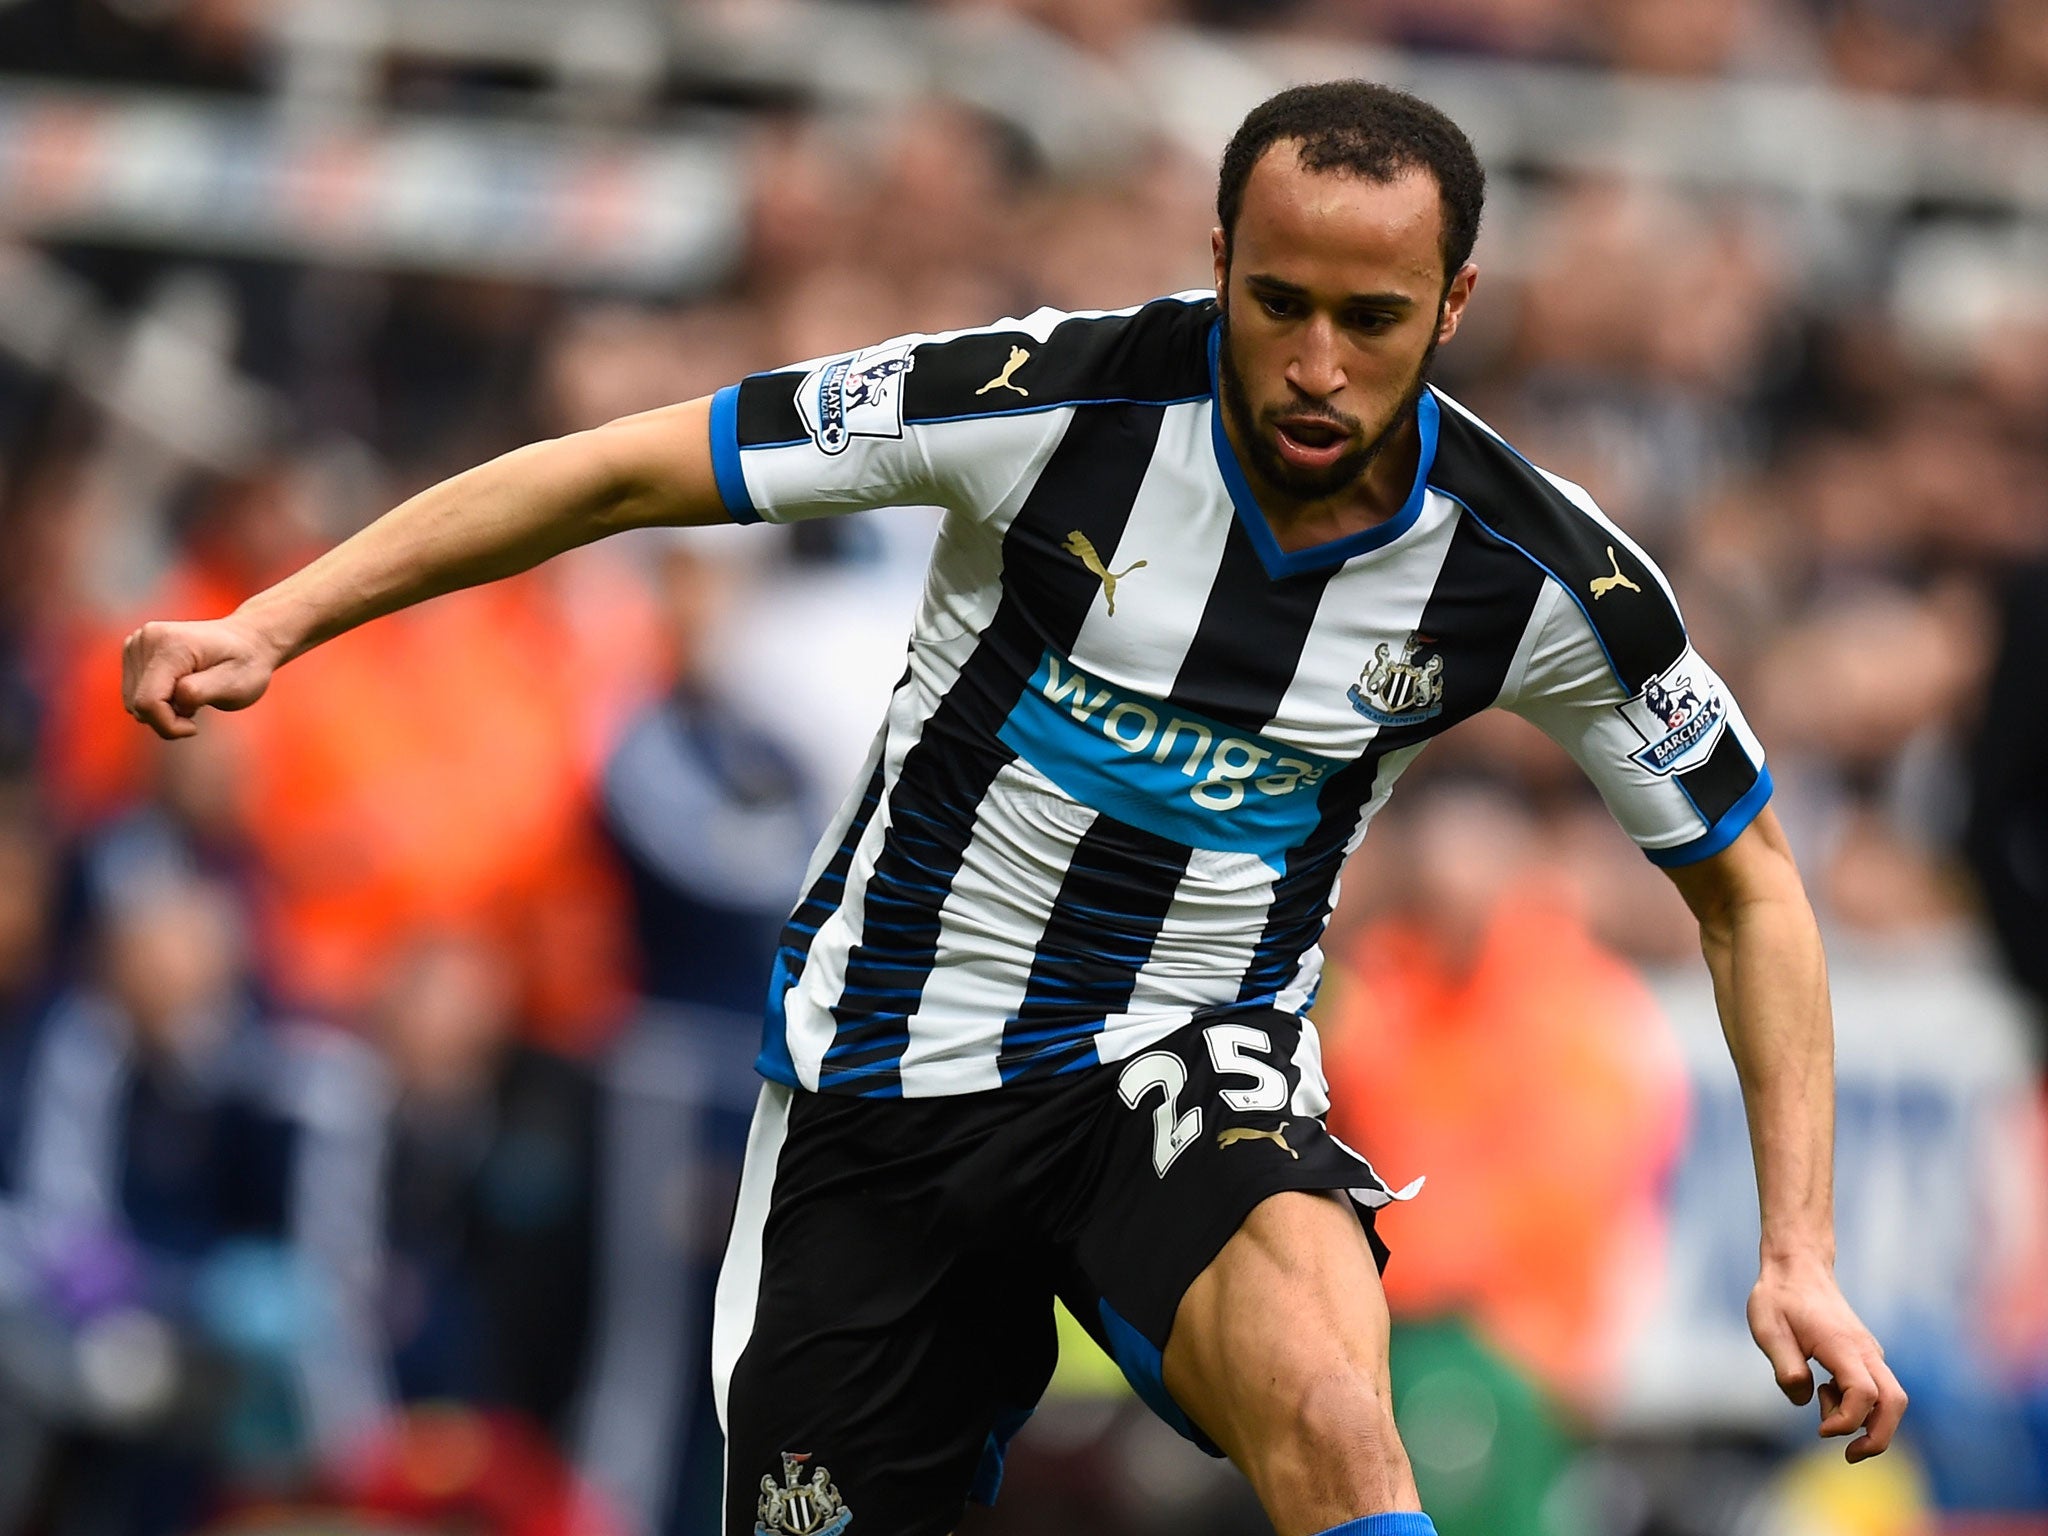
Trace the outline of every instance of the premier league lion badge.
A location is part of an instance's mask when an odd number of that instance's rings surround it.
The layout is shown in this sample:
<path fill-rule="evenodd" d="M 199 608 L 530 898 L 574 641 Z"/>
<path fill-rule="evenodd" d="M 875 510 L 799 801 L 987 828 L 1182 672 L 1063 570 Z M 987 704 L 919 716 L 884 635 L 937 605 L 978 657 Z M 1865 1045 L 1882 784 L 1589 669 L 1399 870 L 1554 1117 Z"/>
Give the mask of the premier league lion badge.
<path fill-rule="evenodd" d="M 805 427 L 824 454 L 842 453 L 854 437 L 901 438 L 903 431 L 903 393 L 906 377 L 916 364 L 910 343 L 899 343 L 825 361 L 812 370 L 799 385 L 795 401 Z"/>
<path fill-rule="evenodd" d="M 1703 765 L 1727 726 L 1728 710 L 1718 679 L 1690 647 L 1664 672 L 1648 680 L 1641 693 L 1617 707 L 1645 744 L 1630 755 L 1643 767 L 1661 778 Z"/>
<path fill-rule="evenodd" d="M 784 1486 L 778 1488 L 770 1475 L 762 1477 L 755 1536 L 836 1536 L 850 1525 L 853 1517 L 822 1464 L 811 1471 L 807 1481 L 803 1475 L 812 1458 L 809 1453 L 782 1452 Z"/>

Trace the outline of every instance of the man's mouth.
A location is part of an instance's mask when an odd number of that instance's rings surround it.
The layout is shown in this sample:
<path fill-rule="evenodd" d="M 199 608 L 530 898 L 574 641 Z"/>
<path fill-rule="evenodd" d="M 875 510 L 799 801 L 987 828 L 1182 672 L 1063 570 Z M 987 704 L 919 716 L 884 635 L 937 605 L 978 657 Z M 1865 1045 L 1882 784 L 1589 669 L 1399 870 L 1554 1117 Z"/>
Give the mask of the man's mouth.
<path fill-rule="evenodd" d="M 1275 425 L 1277 447 L 1283 458 L 1306 469 L 1324 469 L 1339 460 L 1350 446 L 1351 434 L 1336 423 L 1316 417 L 1281 418 Z"/>

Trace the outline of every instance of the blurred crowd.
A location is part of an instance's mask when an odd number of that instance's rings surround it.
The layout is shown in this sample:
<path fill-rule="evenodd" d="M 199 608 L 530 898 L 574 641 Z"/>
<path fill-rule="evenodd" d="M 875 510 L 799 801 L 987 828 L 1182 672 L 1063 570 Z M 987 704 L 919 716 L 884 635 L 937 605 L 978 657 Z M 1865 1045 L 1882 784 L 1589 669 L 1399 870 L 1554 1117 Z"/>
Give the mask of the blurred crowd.
<path fill-rule="evenodd" d="M 259 707 L 166 748 L 120 713 L 118 641 L 141 617 L 217 615 L 418 487 L 518 443 L 706 393 L 752 370 L 1035 308 L 1106 308 L 1208 283 L 1213 171 L 1164 139 L 1096 177 L 1053 177 L 1000 120 L 936 97 L 860 123 L 785 101 L 748 104 L 745 249 L 714 290 L 662 298 L 78 243 L 13 249 L 89 291 L 133 386 L 112 405 L 61 371 L 0 353 L 0 1531 L 161 1534 L 293 1520 L 622 1536 L 710 1531 L 718 1452 L 703 1363 L 706 1306 L 752 1094 L 748 1066 L 769 953 L 817 829 L 846 787 L 899 662 L 933 514 L 917 508 L 798 528 L 637 534 L 377 624 L 292 664 Z M 1954 209 L 1892 208 L 1842 227 L 1805 206 L 1496 166 L 1502 216 L 1483 233 L 1475 310 L 1436 378 L 1540 463 L 1582 482 L 1656 557 L 1769 750 L 1785 821 L 1842 970 L 1957 966 L 2048 1009 L 2048 309 L 1990 268 L 1925 260 Z M 1775 1476 L 1782 1531 L 1908 1532 L 1927 1506 L 2048 1512 L 2048 1167 L 2028 1065 L 1995 1072 L 2010 1220 L 1964 1235 L 1998 1304 L 1951 1296 L 1999 1367 L 1996 1404 L 1942 1418 L 1938 1357 L 1900 1454 L 1858 1487 L 1878 1514 L 1829 1526 L 1841 1500 L 1755 1425 L 1679 1425 L 1725 1461 L 1688 1461 L 1653 1432 L 1618 1479 L 1630 1356 L 1708 1110 L 1654 979 L 1698 962 L 1692 921 L 1557 749 L 1505 715 L 1461 726 L 1417 765 L 1347 876 L 1321 1018 L 1342 1133 L 1426 1196 L 1388 1218 L 1402 1411 L 1442 1531 L 1708 1536 L 1756 1527 L 1754 1513 L 1697 1491 Z M 1851 88 L 2048 107 L 2048 3 L 2032 0 L 1007 0 L 1004 8 L 1109 56 L 1168 21 L 1669 74 L 1798 76 Z M 1258 1517 L 1172 1444 L 1076 1349 L 987 1530 L 1247 1532 Z M 16 0 L 0 7 L 0 53 L 12 70 L 261 89 L 249 1 Z M 203 414 L 229 395 L 263 400 L 260 432 L 201 463 L 167 449 L 142 412 Z M 447 68 L 393 79 L 413 103 L 457 99 L 478 77 Z M 2004 1061 L 2038 1062 L 2018 1024 Z M 1884 1113 L 1933 1114 L 1904 1090 Z"/>
<path fill-rule="evenodd" d="M 2033 0 L 1742 0 L 1714 6 L 1686 0 L 1459 0 L 1452 4 L 1376 3 L 1372 0 L 1314 0 L 1300 8 L 1301 23 L 1360 33 L 1406 47 L 1461 49 L 1526 57 L 1579 59 L 1617 69 L 1656 75 L 1710 75 L 1730 72 L 1815 75 L 1856 90 L 1932 93 L 2038 104 L 2048 92 L 2048 12 Z M 1232 7 L 1243 20 L 1255 20 L 1260 7 L 1255 2 Z"/>
<path fill-rule="evenodd" d="M 1651 77 L 1740 75 L 1825 81 L 1847 90 L 1961 98 L 2025 107 L 2048 101 L 2048 6 L 2041 0 L 882 0 L 889 8 L 1014 16 L 1109 58 L 1142 44 L 1152 30 L 1176 24 L 1305 36 L 1319 41 L 1377 43 L 1394 48 L 1579 63 Z M 93 75 L 146 76 L 214 87 L 249 88 L 263 83 L 272 7 L 267 0 L 185 0 L 177 5 L 111 0 L 10 0 L 7 56 L 14 68 L 35 64 Z M 765 29 L 802 20 L 801 0 L 671 0 L 679 9 L 703 11 L 715 25 Z M 426 70 L 409 83 L 430 96 L 448 88 L 447 71 Z"/>
<path fill-rule="evenodd" d="M 1567 0 L 1105 0 L 953 0 L 953 9 L 1001 9 L 1025 15 L 1103 53 L 1114 54 L 1155 26 L 1178 21 L 1246 29 L 1291 31 L 1319 40 L 1370 42 L 1400 48 L 1586 64 L 1650 76 L 1743 76 L 1824 80 L 1847 90 L 1966 97 L 2029 107 L 2048 101 L 2048 9 L 2037 0 Z"/>

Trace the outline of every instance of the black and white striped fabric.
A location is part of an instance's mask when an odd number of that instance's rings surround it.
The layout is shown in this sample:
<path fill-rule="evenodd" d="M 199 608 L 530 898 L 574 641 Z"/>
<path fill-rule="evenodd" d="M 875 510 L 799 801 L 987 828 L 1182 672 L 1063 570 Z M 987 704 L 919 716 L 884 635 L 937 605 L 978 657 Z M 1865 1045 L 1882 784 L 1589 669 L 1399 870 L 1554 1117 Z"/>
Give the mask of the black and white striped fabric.
<path fill-rule="evenodd" d="M 1322 969 L 1318 943 L 1343 863 L 1397 779 L 1432 736 L 1489 705 L 1517 710 L 1562 743 L 1596 782 L 1619 822 L 1656 863 L 1681 865 L 1721 850 L 1750 822 L 1771 791 L 1760 746 L 1717 676 L 1693 650 L 1663 576 L 1581 489 L 1533 467 L 1475 417 L 1436 391 L 1419 403 L 1422 455 L 1407 503 L 1383 525 L 1305 550 L 1282 551 L 1254 500 L 1223 431 L 1215 390 L 1219 323 L 1213 296 L 1191 292 L 1119 312 L 1034 314 L 981 329 L 910 338 L 744 380 L 713 397 L 711 436 L 719 488 L 735 520 L 797 520 L 899 503 L 947 509 L 902 676 L 861 783 L 816 852 L 773 977 L 761 1071 L 793 1087 L 874 1095 L 953 1095 L 1125 1058 L 1200 1014 L 1254 1007 L 1306 1010 Z"/>

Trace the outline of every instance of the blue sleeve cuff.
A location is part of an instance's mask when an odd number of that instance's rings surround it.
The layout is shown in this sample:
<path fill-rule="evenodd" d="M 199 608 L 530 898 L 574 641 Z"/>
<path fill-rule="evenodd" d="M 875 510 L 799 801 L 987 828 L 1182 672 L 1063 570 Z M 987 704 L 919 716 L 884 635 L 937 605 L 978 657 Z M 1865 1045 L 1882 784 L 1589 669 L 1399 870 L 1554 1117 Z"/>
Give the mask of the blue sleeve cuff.
<path fill-rule="evenodd" d="M 716 485 L 727 512 L 735 523 L 750 524 L 762 521 L 749 493 L 741 464 L 737 419 L 739 386 L 731 385 L 718 390 L 712 397 L 710 417 L 711 452 Z"/>
<path fill-rule="evenodd" d="M 1699 838 L 1675 847 L 1643 850 L 1652 863 L 1663 868 L 1681 867 L 1701 861 L 1725 850 L 1754 820 L 1771 796 L 1774 786 L 1769 766 L 1760 765 L 1757 780 L 1732 807 Z"/>

